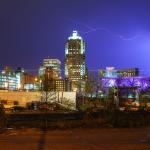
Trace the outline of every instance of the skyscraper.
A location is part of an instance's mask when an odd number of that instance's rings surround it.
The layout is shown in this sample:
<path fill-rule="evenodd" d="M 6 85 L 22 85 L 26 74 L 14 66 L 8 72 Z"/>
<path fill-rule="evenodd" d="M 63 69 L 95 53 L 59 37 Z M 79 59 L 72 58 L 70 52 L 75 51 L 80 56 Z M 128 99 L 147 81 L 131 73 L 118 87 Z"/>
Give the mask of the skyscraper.
<path fill-rule="evenodd" d="M 73 31 L 72 35 L 69 37 L 68 38 L 68 39 L 65 46 L 65 77 L 72 81 L 72 89 L 73 91 L 77 91 L 79 86 L 82 87 L 82 85 L 83 85 L 86 78 L 86 74 L 85 57 L 85 43 L 81 36 L 80 37 L 77 31 Z M 82 82 L 83 84 L 81 84 Z"/>

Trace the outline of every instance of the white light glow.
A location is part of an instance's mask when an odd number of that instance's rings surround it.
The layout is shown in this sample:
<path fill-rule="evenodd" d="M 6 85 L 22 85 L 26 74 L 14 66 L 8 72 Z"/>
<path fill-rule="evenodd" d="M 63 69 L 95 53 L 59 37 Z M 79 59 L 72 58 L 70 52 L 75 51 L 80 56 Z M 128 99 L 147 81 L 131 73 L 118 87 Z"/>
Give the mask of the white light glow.
<path fill-rule="evenodd" d="M 78 39 L 82 40 L 82 37 L 80 37 L 77 31 L 73 31 L 72 36 L 71 35 L 68 39 L 70 40 L 71 39 Z"/>

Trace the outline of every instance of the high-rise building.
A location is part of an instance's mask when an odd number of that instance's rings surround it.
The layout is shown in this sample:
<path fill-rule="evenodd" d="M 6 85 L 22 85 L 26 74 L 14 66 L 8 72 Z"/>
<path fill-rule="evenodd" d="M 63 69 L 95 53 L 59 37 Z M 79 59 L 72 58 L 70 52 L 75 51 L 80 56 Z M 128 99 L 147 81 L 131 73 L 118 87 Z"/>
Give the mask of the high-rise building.
<path fill-rule="evenodd" d="M 61 60 L 48 58 L 43 60 L 43 64 L 39 69 L 39 76 L 43 76 L 45 73 L 46 68 L 50 68 L 56 73 L 52 74 L 55 76 L 53 78 L 57 79 L 61 79 L 61 62 L 59 61 Z"/>
<path fill-rule="evenodd" d="M 85 56 L 85 43 L 81 36 L 80 37 L 77 31 L 73 31 L 72 35 L 69 37 L 66 43 L 65 48 L 65 77 L 69 79 L 72 83 L 72 89 L 73 91 L 77 91 L 78 90 L 78 86 L 82 87 L 82 85 L 79 85 L 79 84 L 84 82 L 86 78 L 86 73 Z"/>

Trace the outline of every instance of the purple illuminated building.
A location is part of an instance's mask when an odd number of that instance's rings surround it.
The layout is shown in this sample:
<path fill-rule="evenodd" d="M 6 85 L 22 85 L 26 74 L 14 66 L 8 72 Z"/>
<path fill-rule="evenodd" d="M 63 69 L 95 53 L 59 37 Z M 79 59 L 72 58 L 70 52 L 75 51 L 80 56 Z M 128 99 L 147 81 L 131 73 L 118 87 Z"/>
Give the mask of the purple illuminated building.
<path fill-rule="evenodd" d="M 150 77 L 103 77 L 101 78 L 102 86 L 103 88 L 116 87 L 136 87 L 140 90 L 145 90 L 150 88 Z"/>
<path fill-rule="evenodd" d="M 139 76 L 139 72 L 138 68 L 133 68 L 118 70 L 115 69 L 115 67 L 106 67 L 106 69 L 104 70 L 100 70 L 99 72 L 101 83 L 102 89 L 106 89 L 111 87 L 126 88 L 130 88 L 135 87 L 138 91 L 150 89 L 150 77 L 143 77 Z"/>

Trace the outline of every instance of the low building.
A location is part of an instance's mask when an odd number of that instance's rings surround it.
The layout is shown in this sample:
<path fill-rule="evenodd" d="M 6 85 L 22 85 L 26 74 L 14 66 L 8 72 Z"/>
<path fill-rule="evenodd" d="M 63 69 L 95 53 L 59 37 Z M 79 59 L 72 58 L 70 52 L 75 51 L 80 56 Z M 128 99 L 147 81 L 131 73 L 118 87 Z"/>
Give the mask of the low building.
<path fill-rule="evenodd" d="M 17 90 L 19 88 L 18 85 L 17 81 L 18 81 L 15 74 L 10 74 L 0 73 L 0 89 L 3 90 Z"/>
<path fill-rule="evenodd" d="M 3 90 L 18 90 L 19 88 L 19 79 L 15 73 L 11 68 L 12 67 L 7 67 L 9 66 L 5 67 L 4 69 L 0 74 L 0 89 Z"/>
<path fill-rule="evenodd" d="M 67 79 L 57 79 L 59 80 L 55 80 L 55 90 L 58 91 L 71 91 L 71 81 L 70 81 Z"/>
<path fill-rule="evenodd" d="M 99 76 L 102 77 L 109 77 L 107 78 L 111 77 L 109 78 L 118 77 L 132 77 L 139 76 L 139 69 L 137 68 L 129 68 L 121 69 L 117 69 L 114 67 L 106 67 L 106 69 L 100 69 L 99 72 Z"/>
<path fill-rule="evenodd" d="M 40 90 L 41 87 L 39 86 L 41 86 L 39 80 L 37 76 L 33 75 L 30 74 L 26 72 L 26 73 L 23 74 L 22 85 L 23 83 L 23 90 Z"/>
<path fill-rule="evenodd" d="M 102 77 L 117 77 L 118 75 L 118 73 L 116 69 L 114 68 L 116 67 L 106 67 L 106 69 L 100 69 L 99 72 L 99 76 Z"/>
<path fill-rule="evenodd" d="M 3 71 L 0 74 L 0 89 L 3 90 L 34 90 L 39 89 L 39 84 L 36 79 L 37 79 L 37 77 L 33 75 L 31 75 L 26 72 L 21 68 L 20 67 L 15 70 L 15 71 L 10 67 L 5 67 Z"/>
<path fill-rule="evenodd" d="M 45 101 L 45 92 L 41 93 L 41 91 L 31 91 L 27 92 L 23 91 L 11 91 L 1 90 L 0 93 L 0 102 L 3 103 L 5 108 L 10 108 L 16 105 L 17 105 L 21 106 L 26 107 L 28 103 L 35 102 L 40 102 Z M 63 106 L 65 107 L 69 107 L 69 109 L 71 109 L 75 110 L 76 108 L 76 92 L 49 92 L 49 94 L 47 98 L 47 102 L 53 102 L 58 103 Z"/>
<path fill-rule="evenodd" d="M 46 67 L 43 75 L 41 78 L 42 82 L 42 90 L 47 91 L 71 91 L 71 83 L 67 78 L 65 79 L 61 79 L 56 77 L 56 73 L 57 74 L 53 68 L 51 67 Z"/>
<path fill-rule="evenodd" d="M 139 76 L 139 69 L 137 68 L 128 68 L 126 69 L 122 69 L 117 71 L 119 76 L 124 77 L 132 77 Z"/>

